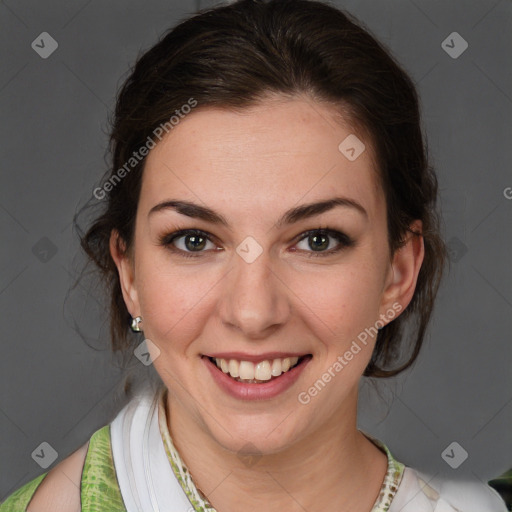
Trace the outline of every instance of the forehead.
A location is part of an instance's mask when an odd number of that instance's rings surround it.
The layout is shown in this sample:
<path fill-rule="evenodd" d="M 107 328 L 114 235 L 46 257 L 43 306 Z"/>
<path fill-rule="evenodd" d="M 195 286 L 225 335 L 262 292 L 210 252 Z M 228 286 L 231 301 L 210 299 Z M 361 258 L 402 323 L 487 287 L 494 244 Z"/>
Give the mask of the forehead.
<path fill-rule="evenodd" d="M 308 99 L 270 100 L 240 111 L 198 107 L 185 117 L 150 151 L 145 164 L 139 209 L 147 212 L 155 203 L 170 199 L 185 199 L 201 203 L 235 216 L 240 214 L 240 207 L 278 215 L 280 211 L 299 203 L 321 200 L 337 195 L 344 195 L 360 202 L 371 216 L 382 213 L 383 197 L 374 163 L 374 156 L 370 141 L 358 132 L 331 107 Z"/>

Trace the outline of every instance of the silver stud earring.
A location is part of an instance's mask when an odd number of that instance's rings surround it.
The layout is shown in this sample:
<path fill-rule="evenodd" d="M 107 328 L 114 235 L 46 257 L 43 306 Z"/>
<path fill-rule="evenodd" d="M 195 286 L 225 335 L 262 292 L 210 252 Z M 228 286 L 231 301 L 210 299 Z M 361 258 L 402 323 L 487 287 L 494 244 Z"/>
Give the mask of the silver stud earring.
<path fill-rule="evenodd" d="M 142 317 L 138 316 L 134 318 L 132 318 L 131 326 L 131 330 L 134 332 L 141 332 L 140 324 L 142 321 Z"/>

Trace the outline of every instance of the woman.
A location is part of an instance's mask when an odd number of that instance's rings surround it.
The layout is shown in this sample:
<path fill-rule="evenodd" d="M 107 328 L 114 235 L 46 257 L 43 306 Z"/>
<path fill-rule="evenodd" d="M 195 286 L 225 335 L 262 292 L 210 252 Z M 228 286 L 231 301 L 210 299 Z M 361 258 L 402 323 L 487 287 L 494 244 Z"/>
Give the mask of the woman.
<path fill-rule="evenodd" d="M 505 511 L 501 498 L 487 486 L 476 487 L 435 480 L 397 461 L 383 443 L 356 428 L 358 386 L 361 376 L 388 377 L 407 369 L 417 358 L 433 307 L 446 255 L 436 215 L 437 178 L 426 160 L 416 92 L 408 76 L 367 32 L 334 7 L 304 0 L 241 1 L 203 13 L 182 23 L 142 56 L 119 94 L 112 133 L 113 167 L 104 184 L 93 192 L 106 206 L 82 240 L 83 248 L 102 272 L 111 295 L 112 349 L 136 353 L 142 361 L 152 361 L 162 383 L 135 396 L 113 421 L 92 435 L 90 441 L 50 471 L 29 482 L 6 500 L 0 510 L 217 511 L 451 511 Z M 129 335 L 128 326 L 146 338 L 142 346 Z M 414 335 L 403 336 L 406 326 Z"/>

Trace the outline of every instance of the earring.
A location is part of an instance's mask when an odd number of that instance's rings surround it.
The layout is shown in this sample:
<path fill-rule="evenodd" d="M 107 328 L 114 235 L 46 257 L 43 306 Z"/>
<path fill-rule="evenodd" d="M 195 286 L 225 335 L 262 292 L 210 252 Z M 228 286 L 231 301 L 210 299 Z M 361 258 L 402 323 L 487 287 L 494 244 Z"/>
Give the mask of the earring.
<path fill-rule="evenodd" d="M 134 332 L 141 332 L 140 324 L 142 321 L 142 317 L 138 316 L 134 318 L 132 318 L 131 326 L 131 330 Z"/>

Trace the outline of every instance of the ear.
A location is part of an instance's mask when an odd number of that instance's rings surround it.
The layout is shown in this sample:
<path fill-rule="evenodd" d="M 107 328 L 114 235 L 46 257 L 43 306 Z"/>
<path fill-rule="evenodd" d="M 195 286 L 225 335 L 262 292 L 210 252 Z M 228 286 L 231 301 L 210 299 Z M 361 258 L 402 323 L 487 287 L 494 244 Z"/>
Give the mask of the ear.
<path fill-rule="evenodd" d="M 398 312 L 405 310 L 412 299 L 416 286 L 418 276 L 424 257 L 424 245 L 422 233 L 422 223 L 419 219 L 411 224 L 409 230 L 419 234 L 407 232 L 405 241 L 402 247 L 396 250 L 391 262 L 391 267 L 388 271 L 382 297 L 380 311 L 381 319 L 390 308 Z M 401 306 L 399 310 L 397 304 Z"/>
<path fill-rule="evenodd" d="M 133 262 L 131 257 L 127 252 L 123 241 L 116 230 L 112 230 L 109 242 L 110 252 L 118 270 L 121 288 L 125 304 L 132 317 L 137 317 L 140 313 L 140 309 L 135 281 L 135 275 Z"/>

